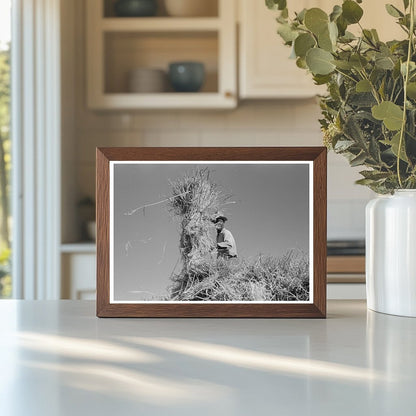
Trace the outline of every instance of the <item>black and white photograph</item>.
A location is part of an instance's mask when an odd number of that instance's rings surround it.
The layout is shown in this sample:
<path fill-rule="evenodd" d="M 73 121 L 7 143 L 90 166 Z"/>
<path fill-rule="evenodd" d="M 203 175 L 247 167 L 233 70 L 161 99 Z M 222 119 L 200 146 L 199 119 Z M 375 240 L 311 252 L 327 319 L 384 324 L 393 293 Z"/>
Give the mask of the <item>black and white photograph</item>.
<path fill-rule="evenodd" d="M 110 303 L 183 302 L 197 303 L 206 302 L 240 302 L 311 303 L 313 299 L 313 191 L 312 187 L 313 163 L 308 161 L 239 162 L 169 161 L 111 161 L 110 169 Z"/>

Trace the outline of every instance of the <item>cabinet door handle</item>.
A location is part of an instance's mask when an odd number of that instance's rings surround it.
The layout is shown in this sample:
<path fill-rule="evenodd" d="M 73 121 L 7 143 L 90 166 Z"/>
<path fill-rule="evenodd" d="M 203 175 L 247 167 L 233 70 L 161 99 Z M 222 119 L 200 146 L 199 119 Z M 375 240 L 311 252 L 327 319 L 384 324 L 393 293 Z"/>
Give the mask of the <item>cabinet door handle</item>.
<path fill-rule="evenodd" d="M 226 98 L 232 98 L 234 97 L 234 93 L 231 91 L 225 91 L 224 95 L 225 95 Z"/>

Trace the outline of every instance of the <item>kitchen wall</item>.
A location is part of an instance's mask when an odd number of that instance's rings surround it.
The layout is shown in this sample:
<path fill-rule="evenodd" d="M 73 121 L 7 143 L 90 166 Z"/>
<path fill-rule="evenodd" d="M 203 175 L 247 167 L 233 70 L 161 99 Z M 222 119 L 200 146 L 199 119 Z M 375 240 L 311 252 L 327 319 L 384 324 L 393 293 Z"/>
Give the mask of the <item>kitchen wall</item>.
<path fill-rule="evenodd" d="M 78 199 L 86 195 L 93 196 L 95 191 L 95 146 L 306 146 L 321 145 L 321 135 L 318 122 L 319 108 L 315 99 L 303 100 L 287 100 L 249 101 L 241 102 L 237 109 L 230 111 L 170 111 L 104 112 L 89 111 L 86 107 L 85 68 L 85 30 L 83 0 L 74 0 L 74 9 L 67 7 L 67 21 L 75 21 L 75 27 L 64 28 L 63 85 L 64 119 L 63 168 L 65 178 L 63 183 L 68 192 L 64 193 L 63 202 L 64 217 L 73 215 L 74 205 Z M 328 238 L 355 238 L 364 236 L 364 206 L 373 194 L 365 188 L 355 185 L 359 169 L 351 169 L 343 158 L 330 153 L 328 161 Z M 64 225 L 63 240 L 77 239 L 73 227 Z"/>

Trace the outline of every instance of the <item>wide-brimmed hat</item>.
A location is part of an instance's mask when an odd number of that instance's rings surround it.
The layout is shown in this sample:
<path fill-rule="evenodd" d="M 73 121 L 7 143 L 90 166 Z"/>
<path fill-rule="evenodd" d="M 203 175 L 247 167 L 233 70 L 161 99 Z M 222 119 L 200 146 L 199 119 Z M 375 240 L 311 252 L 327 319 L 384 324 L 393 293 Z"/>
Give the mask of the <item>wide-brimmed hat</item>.
<path fill-rule="evenodd" d="M 227 216 L 226 218 L 222 213 L 218 213 L 214 215 L 211 221 L 214 223 L 216 223 L 219 219 L 220 221 L 220 219 L 224 221 L 224 222 L 228 220 Z"/>

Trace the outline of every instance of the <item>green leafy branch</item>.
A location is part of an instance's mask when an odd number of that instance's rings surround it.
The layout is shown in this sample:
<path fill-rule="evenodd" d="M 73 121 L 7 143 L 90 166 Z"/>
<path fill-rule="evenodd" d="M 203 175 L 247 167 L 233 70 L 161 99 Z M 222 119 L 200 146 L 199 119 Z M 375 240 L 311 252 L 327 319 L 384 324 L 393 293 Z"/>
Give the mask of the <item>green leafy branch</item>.
<path fill-rule="evenodd" d="M 296 65 L 311 73 L 316 84 L 326 84 L 328 95 L 320 98 L 323 117 L 320 121 L 324 136 L 324 141 L 328 147 L 348 158 L 352 166 L 364 165 L 371 168 L 362 172 L 363 179 L 358 182 L 380 193 L 387 193 L 399 188 L 416 188 L 416 133 L 415 129 L 416 103 L 416 65 L 414 61 L 414 0 L 403 0 L 403 11 L 389 4 L 384 7 L 406 34 L 407 39 L 381 42 L 376 30 L 362 27 L 360 22 L 364 12 L 360 5 L 361 0 L 344 0 L 341 5 L 335 5 L 329 14 L 319 8 L 303 9 L 290 18 L 286 0 L 266 0 L 266 5 L 271 9 L 279 11 L 277 31 L 286 45 L 292 48 L 292 56 L 296 58 Z M 347 29 L 352 25 L 357 25 L 362 33 L 357 37 Z"/>

